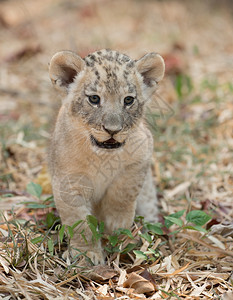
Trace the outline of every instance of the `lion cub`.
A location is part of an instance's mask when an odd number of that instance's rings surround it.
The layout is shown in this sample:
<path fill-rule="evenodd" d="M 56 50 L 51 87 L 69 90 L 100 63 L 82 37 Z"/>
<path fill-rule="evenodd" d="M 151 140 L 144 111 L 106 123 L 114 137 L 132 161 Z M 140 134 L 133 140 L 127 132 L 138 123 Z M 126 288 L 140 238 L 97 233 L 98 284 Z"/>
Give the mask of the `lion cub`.
<path fill-rule="evenodd" d="M 63 223 L 67 225 L 72 225 L 79 219 L 85 220 L 86 215 L 93 215 L 100 221 L 104 221 L 106 233 L 110 233 L 119 228 L 130 228 L 136 212 L 150 221 L 156 221 L 157 215 L 157 201 L 155 188 L 151 172 L 151 160 L 153 149 L 153 139 L 143 120 L 145 108 L 156 89 L 158 83 L 164 76 L 164 62 L 161 56 L 155 53 L 150 53 L 137 60 L 132 60 L 127 56 L 116 51 L 103 50 L 92 53 L 83 59 L 73 52 L 63 51 L 56 53 L 51 59 L 49 71 L 52 83 L 62 92 L 66 94 L 59 112 L 51 142 L 49 161 L 53 189 L 56 205 Z M 100 241 L 93 243 L 91 230 L 84 221 L 79 227 L 71 242 L 73 249 L 84 251 L 94 264 L 104 263 L 104 256 Z M 86 241 L 81 237 L 80 230 L 85 230 Z"/>

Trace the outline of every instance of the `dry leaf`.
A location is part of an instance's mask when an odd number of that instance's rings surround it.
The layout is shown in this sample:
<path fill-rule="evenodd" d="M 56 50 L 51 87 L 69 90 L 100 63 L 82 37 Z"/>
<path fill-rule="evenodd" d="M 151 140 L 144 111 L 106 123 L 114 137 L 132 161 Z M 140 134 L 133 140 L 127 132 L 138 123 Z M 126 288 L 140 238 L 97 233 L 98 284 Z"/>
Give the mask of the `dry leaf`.
<path fill-rule="evenodd" d="M 96 290 L 96 291 L 101 294 L 105 296 L 107 295 L 108 287 L 108 286 L 109 285 L 105 284 L 101 286 Z"/>
<path fill-rule="evenodd" d="M 209 234 L 218 234 L 223 236 L 224 237 L 229 237 L 227 236 L 233 237 L 233 224 L 225 225 L 219 224 L 217 225 L 213 225 L 211 228 L 211 230 Z"/>
<path fill-rule="evenodd" d="M 8 275 L 9 271 L 9 265 L 10 265 L 8 261 L 1 255 L 0 256 L 0 263 L 2 266 L 6 274 L 7 273 Z"/>
<path fill-rule="evenodd" d="M 177 195 L 178 194 L 183 193 L 188 189 L 191 184 L 191 182 L 187 181 L 189 182 L 184 182 L 180 184 L 171 190 L 164 191 L 166 192 L 166 196 L 169 200 L 170 199 Z"/>
<path fill-rule="evenodd" d="M 24 205 L 22 204 L 23 202 L 34 201 L 36 204 L 36 200 L 25 196 L 16 196 L 12 197 L 6 197 L 1 199 L 0 204 L 0 209 L 1 211 L 6 210 L 11 210 L 13 208 L 19 208 L 17 207 Z"/>
<path fill-rule="evenodd" d="M 118 281 L 118 286 L 122 286 L 125 280 L 127 274 L 126 270 L 120 270 L 120 275 Z"/>
<path fill-rule="evenodd" d="M 91 279 L 95 281 L 102 282 L 112 278 L 118 275 L 118 273 L 113 269 L 107 266 L 103 266 L 99 265 L 98 266 L 94 266 L 93 268 L 87 276 Z"/>
<path fill-rule="evenodd" d="M 175 275 L 178 274 L 183 271 L 188 267 L 190 263 L 187 264 L 179 269 L 174 271 L 174 272 L 170 274 L 166 274 L 167 277 L 170 277 Z"/>
<path fill-rule="evenodd" d="M 129 275 L 128 279 L 124 282 L 123 287 L 128 288 L 132 288 L 134 289 L 136 293 L 141 294 L 154 292 L 155 291 L 155 287 L 154 286 L 151 282 L 139 275 L 134 272 Z"/>
<path fill-rule="evenodd" d="M 145 269 L 144 268 L 143 272 L 140 273 L 140 277 L 141 276 L 145 279 L 152 283 L 154 285 L 155 289 L 156 290 L 157 290 L 156 285 L 156 283 L 151 273 L 147 271 L 149 270 Z"/>

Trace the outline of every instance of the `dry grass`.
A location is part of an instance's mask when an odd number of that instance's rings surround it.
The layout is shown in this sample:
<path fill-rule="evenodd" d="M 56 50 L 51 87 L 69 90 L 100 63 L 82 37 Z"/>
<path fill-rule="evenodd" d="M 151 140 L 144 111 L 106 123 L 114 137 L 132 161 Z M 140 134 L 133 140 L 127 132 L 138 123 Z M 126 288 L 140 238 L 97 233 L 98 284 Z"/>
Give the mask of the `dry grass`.
<path fill-rule="evenodd" d="M 146 297 L 152 299 L 232 299 L 233 239 L 232 227 L 233 207 L 233 88 L 232 79 L 233 55 L 231 2 L 223 1 L 217 7 L 215 2 L 187 1 L 88 1 L 36 1 L 29 0 L 21 2 L 13 0 L 0 2 L 0 62 L 0 130 L 1 134 L 0 175 L 0 185 L 2 220 L 0 226 L 0 298 L 5 299 L 142 299 Z M 95 49 L 106 47 L 120 50 L 136 58 L 148 51 L 157 51 L 166 58 L 167 76 L 160 88 L 159 95 L 152 102 L 152 113 L 147 117 L 155 138 L 155 155 L 156 161 L 154 170 L 160 198 L 161 217 L 180 211 L 203 210 L 213 218 L 207 225 L 208 233 L 183 228 L 179 232 L 174 233 L 179 227 L 174 225 L 168 229 L 163 227 L 164 235 L 155 235 L 150 243 L 138 235 L 141 229 L 135 224 L 132 230 L 135 240 L 125 238 L 121 248 L 133 242 L 137 249 L 147 253 L 152 248 L 156 253 L 148 254 L 148 259 L 136 257 L 132 250 L 127 255 L 109 254 L 106 267 L 84 269 L 60 258 L 67 244 L 59 241 L 58 231 L 48 225 L 48 213 L 56 218 L 57 214 L 50 199 L 45 206 L 38 206 L 51 192 L 46 166 L 46 146 L 48 142 L 51 120 L 58 105 L 47 74 L 47 64 L 51 56 L 60 49 L 73 49 L 84 55 Z M 43 189 L 42 201 L 25 192 L 27 184 L 32 181 L 39 183 Z M 44 237 L 36 244 L 37 237 Z M 34 205 L 22 204 L 31 201 Z"/>

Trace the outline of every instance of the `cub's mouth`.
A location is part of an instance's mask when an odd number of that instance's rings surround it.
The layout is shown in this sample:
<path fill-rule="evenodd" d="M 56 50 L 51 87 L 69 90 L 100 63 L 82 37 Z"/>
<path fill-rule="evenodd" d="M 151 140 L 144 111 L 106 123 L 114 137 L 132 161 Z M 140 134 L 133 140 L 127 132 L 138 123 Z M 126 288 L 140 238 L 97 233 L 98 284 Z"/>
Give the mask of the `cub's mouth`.
<path fill-rule="evenodd" d="M 117 141 L 113 138 L 111 138 L 103 142 L 100 142 L 97 140 L 92 136 L 91 135 L 91 140 L 92 144 L 100 148 L 109 149 L 116 149 L 121 147 L 126 143 L 124 142 L 121 143 Z"/>

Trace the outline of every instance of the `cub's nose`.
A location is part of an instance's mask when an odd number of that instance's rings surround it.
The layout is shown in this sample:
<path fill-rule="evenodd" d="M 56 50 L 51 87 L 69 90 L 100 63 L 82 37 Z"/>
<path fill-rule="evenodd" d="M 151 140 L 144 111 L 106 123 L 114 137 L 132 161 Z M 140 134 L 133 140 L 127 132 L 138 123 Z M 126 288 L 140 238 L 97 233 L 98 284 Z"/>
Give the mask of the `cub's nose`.
<path fill-rule="evenodd" d="M 119 115 L 115 113 L 110 113 L 103 116 L 103 129 L 107 132 L 112 136 L 115 134 L 116 134 L 122 130 L 123 126 L 123 120 L 122 116 Z"/>
<path fill-rule="evenodd" d="M 122 128 L 116 129 L 118 128 L 107 128 L 104 126 L 103 125 L 104 130 L 110 134 L 112 137 L 115 133 L 116 134 L 122 130 Z"/>

